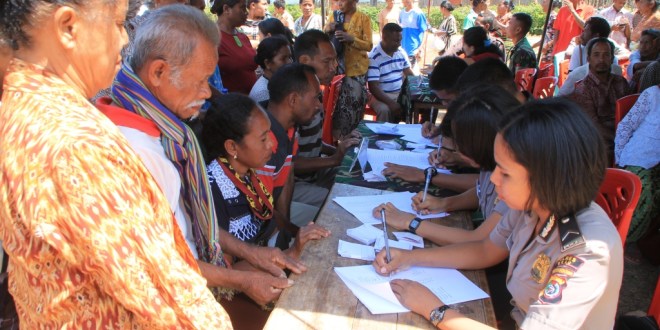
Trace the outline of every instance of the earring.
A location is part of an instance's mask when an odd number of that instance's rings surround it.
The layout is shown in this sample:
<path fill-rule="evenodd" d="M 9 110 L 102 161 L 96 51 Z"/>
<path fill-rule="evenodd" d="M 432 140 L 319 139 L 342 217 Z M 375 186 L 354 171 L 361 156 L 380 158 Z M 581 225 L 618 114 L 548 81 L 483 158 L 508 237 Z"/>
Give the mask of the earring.
<path fill-rule="evenodd" d="M 238 157 L 237 154 L 234 154 L 233 157 L 234 160 L 237 160 Z"/>

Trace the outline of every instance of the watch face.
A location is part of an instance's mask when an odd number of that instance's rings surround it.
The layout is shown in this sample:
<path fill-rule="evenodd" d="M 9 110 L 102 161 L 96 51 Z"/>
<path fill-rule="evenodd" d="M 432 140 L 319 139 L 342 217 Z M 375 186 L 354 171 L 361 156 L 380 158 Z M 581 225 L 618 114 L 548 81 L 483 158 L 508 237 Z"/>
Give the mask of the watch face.
<path fill-rule="evenodd" d="M 430 317 L 430 321 L 435 325 L 441 321 L 443 319 L 445 311 L 444 310 L 440 311 L 439 309 L 435 309 L 431 311 Z"/>
<path fill-rule="evenodd" d="M 418 228 L 420 224 L 420 220 L 416 218 L 412 220 L 409 226 L 411 228 L 416 229 Z"/>

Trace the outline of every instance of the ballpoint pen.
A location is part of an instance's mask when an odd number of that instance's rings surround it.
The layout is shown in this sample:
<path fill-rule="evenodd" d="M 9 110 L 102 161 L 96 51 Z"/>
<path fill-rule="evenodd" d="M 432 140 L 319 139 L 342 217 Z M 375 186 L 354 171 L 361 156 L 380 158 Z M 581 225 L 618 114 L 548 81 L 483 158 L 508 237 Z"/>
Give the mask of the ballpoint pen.
<path fill-rule="evenodd" d="M 391 256 L 389 246 L 387 231 L 385 208 L 381 209 L 381 214 L 383 225 L 384 239 L 384 243 L 386 251 L 387 262 L 390 263 L 391 261 Z"/>
<path fill-rule="evenodd" d="M 425 170 L 425 184 L 422 199 L 422 204 L 425 200 L 428 192 L 428 188 L 431 180 L 432 174 L 432 170 L 436 170 L 435 169 L 434 167 L 430 167 L 426 169 Z"/>

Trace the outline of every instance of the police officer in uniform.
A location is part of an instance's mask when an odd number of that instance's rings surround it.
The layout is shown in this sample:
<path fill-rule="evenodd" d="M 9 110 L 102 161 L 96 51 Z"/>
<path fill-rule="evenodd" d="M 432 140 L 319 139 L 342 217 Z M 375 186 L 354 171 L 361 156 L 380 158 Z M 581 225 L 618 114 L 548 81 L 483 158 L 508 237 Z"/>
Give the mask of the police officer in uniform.
<path fill-rule="evenodd" d="M 512 210 L 503 217 L 486 240 L 411 251 L 391 249 L 392 260 L 388 263 L 382 250 L 374 262 L 375 270 L 384 275 L 401 268 L 413 266 L 428 266 L 464 269 L 476 269 L 488 267 L 508 258 L 507 287 L 512 295 L 512 316 L 521 329 L 613 329 L 623 269 L 623 249 L 620 236 L 605 212 L 592 200 L 602 181 L 607 161 L 603 143 L 596 128 L 574 103 L 565 100 L 551 99 L 527 103 L 504 118 L 495 141 L 495 158 L 497 166 L 491 177 L 500 198 Z M 430 320 L 437 327 L 443 329 L 479 329 L 488 327 L 464 316 L 444 303 L 421 284 L 406 280 L 393 280 L 391 284 L 393 291 L 402 304 Z"/>

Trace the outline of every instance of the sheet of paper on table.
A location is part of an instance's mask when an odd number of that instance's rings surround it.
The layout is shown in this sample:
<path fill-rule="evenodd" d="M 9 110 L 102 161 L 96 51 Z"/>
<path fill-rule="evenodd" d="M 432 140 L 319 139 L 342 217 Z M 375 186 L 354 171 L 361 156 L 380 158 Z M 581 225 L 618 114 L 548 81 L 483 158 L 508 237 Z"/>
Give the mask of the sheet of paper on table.
<path fill-rule="evenodd" d="M 413 211 L 411 198 L 416 194 L 409 192 L 397 192 L 395 193 L 377 195 L 353 196 L 335 197 L 333 200 L 363 223 L 368 224 L 379 224 L 383 222 L 379 219 L 375 218 L 372 213 L 373 209 L 380 204 L 390 202 L 400 210 L 406 212 L 415 214 L 417 212 Z M 427 219 L 447 216 L 447 212 L 427 215 L 416 215 L 421 219 Z"/>
<path fill-rule="evenodd" d="M 338 250 L 338 254 L 343 257 L 368 261 L 373 261 L 375 258 L 375 252 L 372 246 L 353 243 L 347 242 L 339 239 Z"/>
<path fill-rule="evenodd" d="M 423 239 L 421 236 L 408 232 L 393 232 L 393 235 L 400 241 L 410 243 L 413 247 L 424 248 L 424 244 Z"/>
<path fill-rule="evenodd" d="M 423 137 L 421 133 L 422 128 L 422 124 L 403 124 L 381 123 L 366 123 L 365 125 L 372 131 L 377 134 L 381 134 L 402 136 L 402 140 L 410 141 L 415 143 L 424 144 L 433 147 L 439 146 L 430 139 Z"/>
<path fill-rule="evenodd" d="M 385 177 L 381 174 L 385 167 L 384 163 L 388 162 L 395 164 L 409 166 L 421 169 L 425 169 L 431 166 L 428 161 L 428 154 L 420 153 L 415 153 L 407 151 L 373 149 L 369 148 L 367 151 L 367 155 L 368 161 L 371 166 L 372 170 L 370 173 L 381 176 L 385 181 Z"/>
<path fill-rule="evenodd" d="M 372 131 L 377 134 L 398 135 L 403 135 L 398 133 L 398 129 L 399 125 L 398 124 L 390 123 L 365 123 L 368 129 Z"/>
<path fill-rule="evenodd" d="M 347 229 L 347 235 L 352 238 L 364 244 L 369 245 L 374 244 L 377 238 L 383 236 L 383 231 L 374 227 L 369 224 L 365 224 L 355 228 Z"/>
<path fill-rule="evenodd" d="M 428 288 L 446 304 L 454 304 L 488 297 L 488 295 L 458 271 L 453 269 L 439 268 L 415 267 L 395 273 L 389 277 L 377 274 L 372 265 L 363 265 L 348 267 L 334 267 L 335 271 L 345 284 L 368 309 L 373 314 L 399 313 L 410 311 L 399 303 L 391 289 L 389 282 L 394 279 L 407 279 L 419 282 Z"/>
<path fill-rule="evenodd" d="M 388 238 L 389 247 L 392 248 L 396 248 L 406 250 L 411 250 L 413 249 L 413 245 L 411 243 L 402 241 L 397 241 L 389 239 Z M 384 248 L 384 236 L 380 235 L 382 236 L 377 237 L 373 249 L 378 252 Z"/>

